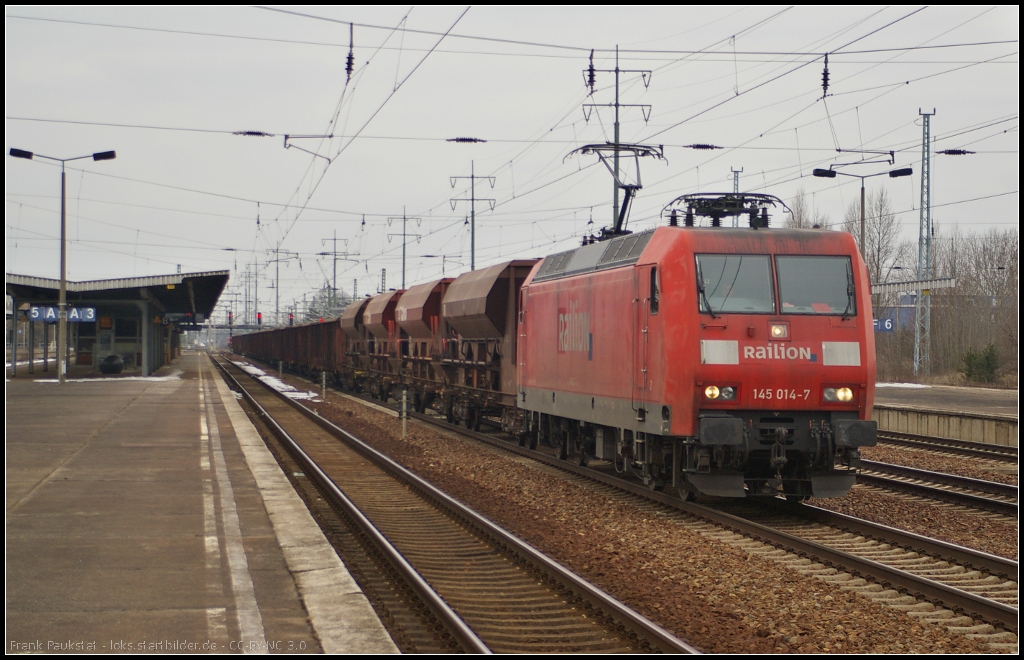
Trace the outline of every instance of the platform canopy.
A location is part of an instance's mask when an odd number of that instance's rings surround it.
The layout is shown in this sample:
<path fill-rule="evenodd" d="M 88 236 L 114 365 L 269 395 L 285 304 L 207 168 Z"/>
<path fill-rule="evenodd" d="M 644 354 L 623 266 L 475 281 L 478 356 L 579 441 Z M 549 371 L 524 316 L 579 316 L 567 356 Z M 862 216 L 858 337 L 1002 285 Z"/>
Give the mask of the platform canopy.
<path fill-rule="evenodd" d="M 68 280 L 67 285 L 67 298 L 69 306 L 78 301 L 100 302 L 143 301 L 154 304 L 167 314 L 192 314 L 194 319 L 209 318 L 228 281 L 230 272 L 225 270 L 130 278 L 99 280 L 77 282 Z M 57 303 L 59 296 L 60 280 L 8 273 L 5 278 L 5 292 L 19 301 L 29 301 L 37 303 Z"/>

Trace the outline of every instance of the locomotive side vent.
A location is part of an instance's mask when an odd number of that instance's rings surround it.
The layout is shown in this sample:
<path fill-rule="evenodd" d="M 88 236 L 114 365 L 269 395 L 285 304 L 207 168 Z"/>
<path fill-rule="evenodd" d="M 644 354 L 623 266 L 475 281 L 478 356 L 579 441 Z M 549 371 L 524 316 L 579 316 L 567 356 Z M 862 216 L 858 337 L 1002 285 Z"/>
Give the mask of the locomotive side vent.
<path fill-rule="evenodd" d="M 533 282 L 543 282 L 586 273 L 635 264 L 653 236 L 654 229 L 613 239 L 597 244 L 589 244 L 580 248 L 548 256 L 534 277 Z M 574 259 L 579 251 L 586 251 L 578 259 Z"/>

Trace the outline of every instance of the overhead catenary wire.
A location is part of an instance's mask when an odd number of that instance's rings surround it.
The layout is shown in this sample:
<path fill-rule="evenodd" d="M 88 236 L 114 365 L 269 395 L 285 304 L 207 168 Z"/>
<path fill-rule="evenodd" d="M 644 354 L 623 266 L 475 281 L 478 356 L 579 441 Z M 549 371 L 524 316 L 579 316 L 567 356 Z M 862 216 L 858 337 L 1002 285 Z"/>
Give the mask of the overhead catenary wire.
<path fill-rule="evenodd" d="M 509 140 L 511 152 L 517 150 L 517 143 L 527 145 L 535 149 L 540 145 L 540 151 L 537 151 L 530 156 L 528 165 L 523 164 L 521 169 L 522 175 L 521 179 L 529 181 L 526 185 L 520 180 L 515 180 L 514 191 L 510 192 L 503 201 L 505 205 L 494 213 L 494 218 L 501 217 L 509 218 L 509 221 L 518 221 L 515 216 L 525 214 L 526 216 L 533 215 L 538 217 L 544 214 L 548 207 L 556 207 L 560 208 L 566 206 L 564 203 L 551 203 L 551 199 L 556 199 L 561 196 L 568 186 L 573 184 L 579 185 L 578 181 L 586 178 L 587 175 L 578 179 L 567 178 L 558 180 L 565 171 L 558 171 L 557 167 L 550 167 L 538 168 L 534 166 L 534 162 L 541 159 L 551 153 L 552 149 L 543 147 L 545 143 L 556 145 L 561 142 L 555 138 L 564 137 L 565 132 L 559 133 L 558 132 L 545 136 L 541 139 L 534 142 L 527 140 Z M 309 222 L 332 221 L 327 216 L 331 216 L 335 215 L 342 219 L 353 219 L 352 213 L 357 213 L 357 211 L 353 211 L 333 209 L 324 209 L 325 213 L 318 213 L 319 217 L 313 217 L 314 206 L 311 203 L 306 205 L 306 211 L 303 213 L 299 222 Z M 741 139 L 733 139 L 730 144 L 722 145 L 728 148 L 745 149 L 755 152 L 770 153 L 773 149 L 781 152 L 789 149 L 793 149 L 792 142 L 786 147 L 772 146 L 763 142 L 744 145 L 740 145 Z M 812 158 L 817 158 L 820 154 L 824 154 L 826 150 L 822 147 L 813 143 L 814 141 L 810 134 L 808 134 L 808 143 L 804 143 L 803 139 L 800 140 L 802 149 L 798 148 L 798 156 L 802 153 Z M 388 140 L 401 139 L 408 139 L 420 141 L 432 138 L 417 135 L 407 136 L 371 136 L 365 130 L 359 139 L 384 139 Z M 502 159 L 504 166 L 510 168 L 510 174 L 513 167 L 516 170 L 520 170 L 522 161 L 506 158 Z M 336 130 L 334 140 L 340 140 L 343 142 L 348 140 L 348 133 Z M 518 197 L 525 191 L 534 189 L 537 188 L 530 196 L 519 202 Z M 779 130 L 787 130 L 793 127 L 793 124 L 799 122 L 790 122 L 790 124 L 781 126 Z M 303 184 L 302 194 L 305 195 L 309 188 L 309 181 Z M 440 217 L 436 219 L 436 225 L 446 224 L 445 221 Z M 709 114 L 717 119 L 722 113 L 717 112 Z M 685 143 L 685 140 L 678 139 L 670 141 L 681 144 Z M 748 123 L 743 127 L 748 130 L 754 127 Z M 452 231 L 453 239 L 462 234 Z M 520 171 L 515 171 L 515 178 L 520 179 Z M 381 217 L 386 214 L 379 214 L 376 216 L 371 215 L 367 218 Z M 564 127 L 569 128 L 574 126 L 574 124 L 566 123 Z M 506 178 L 505 184 L 509 184 L 511 180 L 510 176 Z M 326 204 L 319 204 L 318 206 L 323 207 L 332 206 L 328 203 Z M 741 71 L 743 80 L 746 81 L 747 75 Z M 742 138 L 744 134 L 738 133 L 735 138 Z M 406 52 L 412 52 L 406 43 Z M 367 252 L 368 258 L 373 258 L 371 252 Z M 563 233 L 559 230 L 557 235 L 562 237 Z M 270 211 L 270 217 L 273 217 L 274 211 Z M 865 135 L 865 141 L 869 140 L 869 136 Z M 434 140 L 444 139 L 444 137 L 439 137 Z M 235 192 L 229 189 L 224 192 Z M 261 200 L 264 204 L 269 205 L 269 203 Z M 292 209 L 298 207 L 289 205 Z M 365 210 L 375 210 L 370 207 Z M 773 170 L 766 168 L 769 173 Z M 733 58 L 732 63 L 738 61 Z M 262 193 L 257 196 L 264 197 Z M 560 143 L 566 143 L 569 141 L 563 141 Z M 714 178 L 714 172 L 710 175 Z M 347 31 L 349 26 L 345 25 Z M 440 52 L 440 50 L 436 50 L 435 53 Z M 313 199 L 320 201 L 317 197 Z M 357 207 L 358 203 L 352 205 Z M 292 215 L 290 210 L 288 216 Z M 570 53 L 565 56 L 572 56 Z M 337 147 L 332 147 L 332 151 Z M 512 203 L 514 199 L 517 203 Z M 272 232 L 270 236 L 275 236 Z M 374 219 L 369 221 L 373 223 Z M 356 115 L 348 115 L 353 117 Z M 805 137 L 801 135 L 800 138 Z M 327 179 L 330 181 L 334 179 Z"/>

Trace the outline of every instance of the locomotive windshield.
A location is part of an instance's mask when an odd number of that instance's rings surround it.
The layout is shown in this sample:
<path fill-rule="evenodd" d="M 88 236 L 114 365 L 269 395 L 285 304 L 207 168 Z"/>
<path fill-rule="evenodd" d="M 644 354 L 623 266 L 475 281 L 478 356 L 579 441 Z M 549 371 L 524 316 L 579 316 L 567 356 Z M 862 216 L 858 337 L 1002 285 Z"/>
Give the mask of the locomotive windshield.
<path fill-rule="evenodd" d="M 777 256 L 776 261 L 782 314 L 814 314 L 851 316 L 856 314 L 852 267 L 850 257 L 788 256 Z"/>
<path fill-rule="evenodd" d="M 775 313 L 769 257 L 765 255 L 725 255 L 701 254 L 696 256 L 700 312 L 709 313 Z"/>

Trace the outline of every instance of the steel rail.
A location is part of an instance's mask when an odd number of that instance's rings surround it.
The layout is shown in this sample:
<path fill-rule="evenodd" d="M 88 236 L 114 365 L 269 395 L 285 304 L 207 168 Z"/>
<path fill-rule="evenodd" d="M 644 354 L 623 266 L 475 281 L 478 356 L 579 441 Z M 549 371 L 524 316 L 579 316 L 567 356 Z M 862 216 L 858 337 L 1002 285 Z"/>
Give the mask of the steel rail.
<path fill-rule="evenodd" d="M 976 569 L 1014 582 L 1018 581 L 1018 562 L 1010 559 L 935 539 L 804 503 L 795 505 L 779 501 L 778 506 L 789 510 L 798 509 L 798 515 L 841 530 L 908 549 L 970 568 Z"/>
<path fill-rule="evenodd" d="M 664 652 L 698 654 L 700 651 L 548 557 L 532 546 L 498 526 L 469 507 L 456 500 L 342 428 L 295 400 L 284 396 L 261 381 L 254 379 L 322 428 L 342 440 L 366 458 L 404 481 L 453 515 L 490 536 L 512 553 L 528 561 L 578 595 L 592 602 L 600 610 L 645 636 L 651 644 Z M 410 413 L 421 420 L 428 416 Z"/>
<path fill-rule="evenodd" d="M 860 471 L 857 475 L 857 483 L 910 493 L 933 499 L 990 511 L 1016 518 L 1020 510 L 1016 499 L 1018 490 L 1015 486 L 898 466 L 862 460 L 861 467 L 880 474 L 871 474 Z M 1015 500 L 994 499 L 985 495 L 957 490 L 950 490 L 941 486 L 975 490 L 983 488 L 985 493 Z M 932 484 L 904 480 L 911 479 L 928 481 Z"/>
<path fill-rule="evenodd" d="M 1017 503 L 994 499 L 979 495 L 946 489 L 930 485 L 911 482 L 879 475 L 857 473 L 857 483 L 868 486 L 872 486 L 894 491 L 900 491 L 910 494 L 924 497 L 932 500 L 943 501 L 976 509 L 989 511 L 1010 517 L 1016 517 L 1019 511 Z"/>
<path fill-rule="evenodd" d="M 883 430 L 878 430 L 878 439 L 881 443 L 934 450 L 943 452 L 1002 461 L 1008 461 L 1017 462 L 1019 455 L 1018 448 L 998 445 L 993 445 L 968 441 Z"/>
<path fill-rule="evenodd" d="M 214 360 L 221 371 L 238 389 L 302 466 L 308 475 L 321 485 L 338 506 L 342 508 L 382 554 L 396 569 L 418 597 L 453 635 L 456 640 L 465 651 L 470 653 L 491 654 L 490 649 L 486 645 L 401 554 L 298 444 L 218 360 Z"/>
<path fill-rule="evenodd" d="M 1018 486 L 957 475 L 926 470 L 899 465 L 862 459 L 860 463 L 861 467 L 877 472 L 910 478 L 918 479 L 932 483 L 946 485 L 958 488 L 991 494 L 1016 500 L 1018 496 Z"/>

